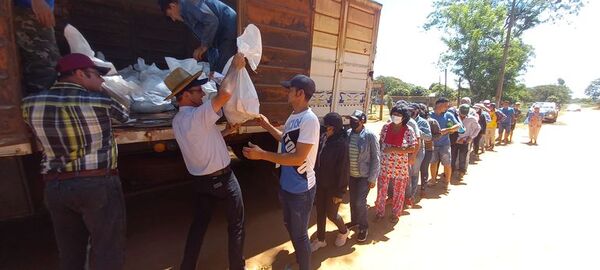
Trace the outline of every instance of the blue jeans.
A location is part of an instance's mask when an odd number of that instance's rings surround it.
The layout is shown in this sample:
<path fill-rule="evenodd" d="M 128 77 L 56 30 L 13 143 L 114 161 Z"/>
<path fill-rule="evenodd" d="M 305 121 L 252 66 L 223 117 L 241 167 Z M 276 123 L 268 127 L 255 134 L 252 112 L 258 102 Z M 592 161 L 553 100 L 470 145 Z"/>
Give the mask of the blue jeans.
<path fill-rule="evenodd" d="M 426 150 L 425 153 L 423 160 L 421 163 L 420 169 L 421 181 L 421 186 L 425 188 L 429 175 L 429 167 L 433 152 L 432 150 Z"/>
<path fill-rule="evenodd" d="M 420 170 L 422 161 L 423 161 L 425 154 L 425 150 L 422 146 L 417 152 L 417 157 L 416 155 L 415 163 L 411 166 L 410 167 L 410 181 L 407 189 L 406 190 L 405 195 L 406 199 L 414 199 L 417 190 Z"/>
<path fill-rule="evenodd" d="M 280 189 L 279 198 L 282 206 L 284 223 L 289 234 L 296 253 L 296 259 L 300 270 L 308 270 L 310 267 L 311 253 L 311 249 L 308 234 L 308 229 L 310 214 L 314 200 L 316 191 L 316 187 L 313 188 L 305 192 L 296 194 Z"/>
<path fill-rule="evenodd" d="M 370 190 L 368 181 L 366 177 L 360 178 L 350 177 L 349 182 L 350 209 L 351 211 L 351 223 L 355 223 L 359 225 L 359 230 L 368 230 L 367 209 L 367 197 Z"/>
<path fill-rule="evenodd" d="M 60 265 L 59 269 L 85 269 L 89 241 L 91 246 L 90 253 L 90 269 L 113 269 L 117 270 L 123 268 L 125 253 L 125 237 L 126 225 L 125 206 L 121 183 L 119 177 L 107 175 L 94 177 L 80 177 L 64 180 L 54 180 L 46 182 L 45 191 L 45 202 L 51 216 L 59 252 Z"/>

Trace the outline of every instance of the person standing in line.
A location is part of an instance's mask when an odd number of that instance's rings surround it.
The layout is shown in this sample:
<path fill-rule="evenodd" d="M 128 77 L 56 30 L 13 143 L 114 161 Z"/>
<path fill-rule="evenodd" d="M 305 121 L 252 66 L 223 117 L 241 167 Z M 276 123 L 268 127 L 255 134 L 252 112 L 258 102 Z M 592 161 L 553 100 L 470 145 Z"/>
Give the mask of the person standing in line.
<path fill-rule="evenodd" d="M 417 191 L 418 190 L 419 174 L 421 170 L 421 165 L 424 160 L 426 150 L 424 144 L 426 140 L 431 141 L 432 137 L 431 128 L 427 120 L 426 120 L 420 116 L 421 113 L 420 104 L 412 103 L 411 108 L 413 109 L 412 113 L 412 117 L 416 122 L 421 136 L 418 140 L 418 147 L 414 164 L 411 165 L 410 170 L 410 183 L 406 196 L 407 206 L 411 206 L 414 204 Z"/>
<path fill-rule="evenodd" d="M 390 181 L 394 182 L 394 187 L 392 209 L 392 213 L 390 217 L 390 222 L 397 223 L 403 210 L 405 192 L 409 179 L 409 154 L 413 154 L 417 149 L 417 140 L 414 131 L 407 124 L 410 119 L 410 110 L 406 107 L 395 106 L 391 111 L 392 122 L 384 125 L 382 129 L 380 137 L 381 157 L 381 172 L 378 179 L 378 191 L 375 208 L 376 208 L 376 222 L 383 219 L 385 210 L 387 191 Z"/>
<path fill-rule="evenodd" d="M 343 128 L 343 119 L 338 113 L 332 112 L 324 116 L 323 123 L 326 131 L 321 137 L 315 169 L 317 184 L 316 200 L 317 220 L 317 238 L 311 244 L 311 251 L 314 252 L 320 248 L 327 246 L 327 242 L 325 240 L 326 218 L 332 221 L 338 228 L 338 233 L 335 242 L 335 246 L 338 247 L 345 245 L 350 231 L 346 226 L 342 218 L 338 213 L 339 206 L 348 187 L 349 173 L 350 172 L 349 163 L 348 137 L 347 133 Z"/>
<path fill-rule="evenodd" d="M 512 143 L 512 139 L 514 130 L 516 127 L 517 122 L 519 121 L 522 114 L 522 112 L 520 108 L 521 104 L 520 102 L 516 102 L 514 105 L 514 115 L 513 119 L 511 123 L 511 127 L 510 132 L 508 138 L 508 143 Z"/>
<path fill-rule="evenodd" d="M 434 142 L 434 151 L 432 156 L 430 168 L 431 176 L 431 182 L 427 185 L 432 186 L 436 184 L 438 172 L 438 166 L 440 162 L 444 168 L 445 187 L 447 188 L 450 183 L 452 175 L 450 140 L 449 135 L 458 131 L 460 127 L 460 123 L 448 109 L 450 105 L 448 99 L 444 98 L 441 98 L 436 101 L 434 111 L 430 113 L 430 117 L 434 119 L 439 123 L 441 130 L 440 129 L 441 136 L 438 140 Z"/>
<path fill-rule="evenodd" d="M 458 164 L 454 166 L 453 170 L 458 172 L 457 178 L 462 179 L 467 171 L 467 166 L 468 146 L 479 133 L 480 127 L 478 122 L 478 118 L 470 114 L 470 106 L 466 104 L 462 104 L 459 108 L 459 116 L 464 126 L 465 132 L 458 135 L 456 144 L 457 150 L 457 156 L 452 158 L 458 160 Z"/>
<path fill-rule="evenodd" d="M 281 143 L 281 153 L 268 152 L 253 144 L 243 149 L 243 155 L 250 160 L 265 160 L 281 165 L 280 188 L 279 196 L 283 210 L 284 222 L 295 250 L 297 262 L 300 270 L 306 270 L 310 269 L 311 253 L 311 248 L 308 235 L 309 218 L 316 192 L 316 179 L 314 169 L 318 149 L 320 126 L 318 117 L 312 111 L 309 106 L 309 102 L 315 91 L 315 82 L 306 75 L 296 75 L 291 80 L 282 82 L 282 86 L 288 89 L 288 102 L 294 110 L 285 123 L 283 132 L 274 127 L 263 114 L 257 119 L 260 125 Z"/>
<path fill-rule="evenodd" d="M 426 188 L 429 175 L 429 168 L 434 149 L 434 142 L 438 140 L 441 136 L 440 127 L 438 122 L 434 119 L 429 116 L 429 110 L 425 104 L 420 104 L 420 114 L 421 118 L 426 119 L 430 128 L 431 137 L 428 141 L 427 137 L 424 137 L 424 142 L 425 154 L 422 162 L 420 167 L 421 185 L 421 191 L 423 192 Z"/>
<path fill-rule="evenodd" d="M 496 113 L 496 108 L 495 104 L 491 103 L 488 100 L 484 101 L 484 106 L 486 106 L 489 110 L 490 120 L 487 124 L 486 131 L 486 135 L 485 140 L 486 144 L 485 146 L 486 150 L 490 151 L 494 151 L 494 148 L 496 140 L 495 135 L 496 137 L 497 122 L 498 116 Z"/>
<path fill-rule="evenodd" d="M 500 110 L 505 117 L 500 121 L 499 131 L 499 135 L 500 143 L 503 143 L 504 145 L 508 144 L 508 138 L 511 128 L 512 122 L 514 121 L 515 113 L 514 109 L 511 107 L 509 107 L 509 102 L 507 101 L 503 101 L 502 104 L 503 108 Z"/>
<path fill-rule="evenodd" d="M 362 242 L 366 241 L 368 234 L 367 203 L 367 197 L 370 189 L 374 188 L 380 171 L 380 153 L 378 140 L 375 134 L 364 126 L 367 120 L 366 114 L 360 110 L 356 110 L 349 116 L 351 128 L 347 131 L 349 138 L 349 187 L 351 217 L 351 222 L 346 224 L 349 229 L 358 226 L 357 242 Z"/>

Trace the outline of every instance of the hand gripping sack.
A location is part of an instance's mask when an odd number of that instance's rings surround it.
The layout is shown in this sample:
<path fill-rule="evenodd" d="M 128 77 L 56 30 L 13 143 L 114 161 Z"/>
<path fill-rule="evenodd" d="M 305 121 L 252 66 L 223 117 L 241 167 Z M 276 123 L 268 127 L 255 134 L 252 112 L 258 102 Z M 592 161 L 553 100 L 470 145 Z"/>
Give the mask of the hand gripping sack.
<path fill-rule="evenodd" d="M 239 71 L 237 85 L 232 92 L 232 96 L 228 102 L 223 107 L 224 113 L 229 123 L 235 124 L 242 123 L 259 116 L 259 102 L 256 90 L 245 67 Z M 244 32 L 237 40 L 238 52 L 243 53 L 253 71 L 256 70 L 262 55 L 262 44 L 260 31 L 255 25 L 251 24 L 246 27 Z M 233 57 L 228 60 L 222 72 L 226 75 L 231 64 Z"/>

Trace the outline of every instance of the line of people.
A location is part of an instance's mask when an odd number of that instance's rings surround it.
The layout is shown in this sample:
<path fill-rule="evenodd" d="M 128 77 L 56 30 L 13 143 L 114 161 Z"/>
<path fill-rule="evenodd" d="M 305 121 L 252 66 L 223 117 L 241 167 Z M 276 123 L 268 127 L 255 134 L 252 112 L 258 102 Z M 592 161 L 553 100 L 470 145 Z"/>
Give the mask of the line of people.
<path fill-rule="evenodd" d="M 371 189 L 377 187 L 374 223 L 384 219 L 386 204 L 391 204 L 390 222 L 398 222 L 404 208 L 413 205 L 421 178 L 421 191 L 436 184 L 439 162 L 444 168 L 444 185 L 448 186 L 454 171 L 460 178 L 467 172 L 470 144 L 477 160 L 480 150 L 493 148 L 493 137 L 483 148 L 479 147 L 481 139 L 490 129 L 490 122 L 496 115 L 493 104 L 476 104 L 471 107 L 469 98 L 464 98 L 458 108 L 451 108 L 448 99 L 440 98 L 431 113 L 425 105 L 400 101 L 390 111 L 391 120 L 383 126 L 379 137 L 365 127 L 367 115 L 359 109 L 349 116 L 350 129 L 344 129 L 342 117 L 336 113 L 328 113 L 321 124 L 308 105 L 315 90 L 315 81 L 304 75 L 297 75 L 281 84 L 288 90 L 288 102 L 293 109 L 282 131 L 276 128 L 262 115 L 256 121 L 282 145 L 277 153 L 266 151 L 253 144 L 243 149 L 244 157 L 253 160 L 264 160 L 281 165 L 279 197 L 283 211 L 283 220 L 295 250 L 296 258 L 300 269 L 309 269 L 311 253 L 327 245 L 325 237 L 326 218 L 332 220 L 339 230 L 333 244 L 345 246 L 350 230 L 357 229 L 357 242 L 367 241 L 369 228 L 367 197 Z M 42 175 L 45 182 L 45 201 L 51 216 L 59 249 L 60 269 L 80 269 L 87 264 L 93 269 L 123 269 L 125 255 L 125 207 L 117 166 L 117 147 L 110 125 L 112 121 L 128 121 L 128 110 L 108 96 L 101 87 L 107 68 L 97 67 L 86 55 L 70 54 L 60 58 L 57 65 L 58 81 L 49 89 L 27 97 L 22 101 L 23 116 L 43 148 Z M 180 269 L 197 269 L 199 254 L 215 205 L 221 201 L 227 204 L 229 269 L 244 269 L 245 212 L 242 192 L 230 164 L 231 160 L 223 137 L 236 132 L 238 126 L 229 126 L 223 131 L 216 124 L 222 113 L 221 108 L 229 99 L 237 81 L 237 71 L 245 66 L 244 55 L 235 54 L 231 70 L 219 86 L 217 96 L 204 104 L 202 86 L 207 80 L 197 80 L 199 74 L 189 74 L 180 69 L 171 72 L 164 81 L 180 105 L 173 122 L 173 131 L 189 173 L 195 179 L 193 186 L 196 193 L 196 207 L 188 235 Z M 346 224 L 338 213 L 338 208 L 348 190 L 351 213 L 350 221 Z M 317 214 L 317 237 L 311 242 L 308 233 L 310 214 L 315 202 Z M 542 118 L 538 108 L 528 115 L 529 125 L 538 129 Z"/>

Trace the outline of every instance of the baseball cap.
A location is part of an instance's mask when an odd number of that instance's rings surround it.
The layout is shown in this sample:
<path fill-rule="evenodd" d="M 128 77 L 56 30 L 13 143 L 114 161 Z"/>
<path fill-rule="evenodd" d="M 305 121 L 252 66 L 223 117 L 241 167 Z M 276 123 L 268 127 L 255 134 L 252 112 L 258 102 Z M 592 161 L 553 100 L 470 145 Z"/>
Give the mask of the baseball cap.
<path fill-rule="evenodd" d="M 484 100 L 483 103 L 485 105 L 487 105 L 491 103 L 490 100 Z"/>
<path fill-rule="evenodd" d="M 367 121 L 367 117 L 365 113 L 363 111 L 359 110 L 355 110 L 349 117 L 354 120 L 359 121 L 363 120 L 365 122 Z"/>
<path fill-rule="evenodd" d="M 299 74 L 294 76 L 291 80 L 281 82 L 282 86 L 289 89 L 289 88 L 293 87 L 304 90 L 305 95 L 308 96 L 312 97 L 315 91 L 315 84 L 313 80 L 309 77 L 305 75 Z"/>
<path fill-rule="evenodd" d="M 462 115 L 466 115 L 468 114 L 470 110 L 470 106 L 467 104 L 463 104 L 459 106 L 459 113 Z"/>
<path fill-rule="evenodd" d="M 96 69 L 101 75 L 106 75 L 110 70 L 110 68 L 96 66 L 88 56 L 78 53 L 74 53 L 63 56 L 59 59 L 55 69 L 59 74 L 79 69 L 92 68 Z"/>

